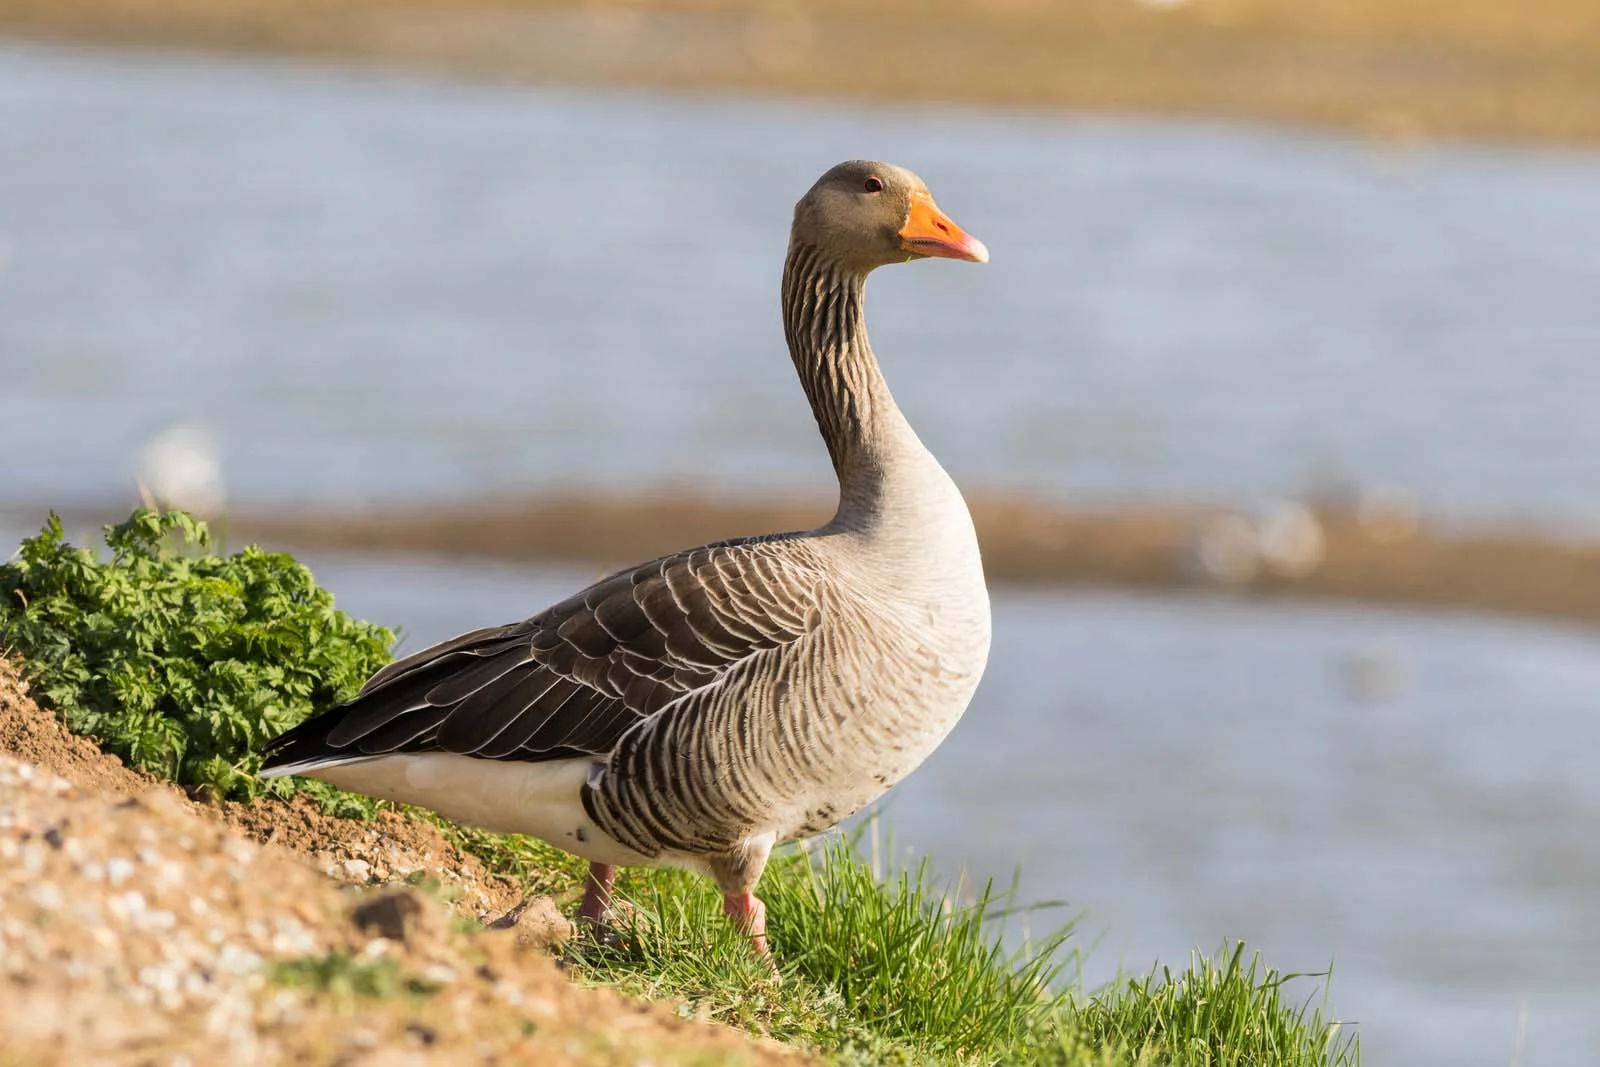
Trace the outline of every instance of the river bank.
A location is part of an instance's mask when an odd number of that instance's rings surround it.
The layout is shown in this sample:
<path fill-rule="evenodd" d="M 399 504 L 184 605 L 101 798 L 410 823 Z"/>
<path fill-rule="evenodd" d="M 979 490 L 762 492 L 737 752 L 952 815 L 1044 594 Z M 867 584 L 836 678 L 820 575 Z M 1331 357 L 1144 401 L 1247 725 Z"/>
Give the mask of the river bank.
<path fill-rule="evenodd" d="M 1584 537 L 1530 525 L 1475 526 L 1421 520 L 1400 500 L 1391 507 L 1283 502 L 1252 509 L 1156 504 L 1118 508 L 1074 508 L 1033 499 L 977 496 L 970 502 L 989 580 L 994 585 L 1030 588 L 1116 588 L 1213 593 L 1246 598 L 1288 598 L 1467 611 L 1581 623 L 1600 620 L 1600 544 Z M 214 523 L 230 544 L 258 543 L 277 550 L 593 567 L 597 575 L 664 553 L 729 537 L 811 528 L 826 522 L 832 507 L 820 498 L 753 499 L 656 490 L 634 494 L 596 492 L 347 510 L 245 507 Z M 120 507 L 62 509 L 69 529 L 85 534 L 116 517 Z M 31 530 L 48 509 L 9 504 L 0 508 L 0 521 L 17 530 Z"/>
<path fill-rule="evenodd" d="M 196 0 L 0 0 L 0 33 L 40 39 L 286 54 L 501 80 L 1063 109 L 1097 112 L 1233 117 L 1352 129 L 1391 141 L 1441 136 L 1574 143 L 1600 142 L 1600 9 L 1579 0 L 1538 0 L 1514 6 L 1483 0 L 1452 4 L 1431 0 L 1346 3 L 1324 0 L 1286 5 L 1265 0 L 1098 0 L 1076 5 L 1024 0 L 923 3 L 838 0 L 817 4 L 684 0 L 647 4 L 629 0 L 248 0 L 222 5 Z"/>
<path fill-rule="evenodd" d="M 1001 584 L 1041 587 L 1118 587 L 1177 590 L 1212 589 L 1232 595 L 1320 599 L 1488 612 L 1572 621 L 1600 620 L 1600 546 L 1529 527 L 1463 528 L 1422 522 L 1404 507 L 1281 504 L 1252 512 L 1176 505 L 1086 510 L 1029 500 L 978 497 L 971 504 L 990 581 Z M 672 550 L 725 537 L 813 527 L 825 521 L 831 509 L 824 500 L 756 501 L 664 493 L 633 495 L 586 494 L 350 512 L 240 511 L 228 523 L 232 539 L 288 548 L 593 565 L 601 572 Z"/>

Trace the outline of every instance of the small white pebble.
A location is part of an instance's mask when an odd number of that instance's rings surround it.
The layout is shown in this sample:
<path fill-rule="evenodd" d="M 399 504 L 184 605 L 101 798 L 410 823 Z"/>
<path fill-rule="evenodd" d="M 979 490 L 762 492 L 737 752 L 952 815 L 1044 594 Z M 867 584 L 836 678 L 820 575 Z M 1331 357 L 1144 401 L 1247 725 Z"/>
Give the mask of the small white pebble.
<path fill-rule="evenodd" d="M 131 877 L 135 869 L 133 863 L 123 857 L 113 857 L 106 862 L 105 871 L 106 878 L 110 885 L 114 886 L 119 885 Z"/>
<path fill-rule="evenodd" d="M 428 981 L 442 985 L 454 984 L 458 976 L 454 970 L 442 964 L 432 964 L 422 969 L 421 976 Z"/>
<path fill-rule="evenodd" d="M 30 894 L 31 899 L 38 907 L 48 910 L 57 910 L 64 904 L 65 898 L 59 886 L 52 883 L 43 883 L 35 886 Z"/>
<path fill-rule="evenodd" d="M 316 951 L 318 946 L 315 938 L 302 924 L 292 918 L 286 918 L 279 921 L 270 941 L 273 951 L 282 955 L 308 955 Z"/>
<path fill-rule="evenodd" d="M 241 974 L 255 970 L 261 965 L 261 958 L 257 953 L 229 943 L 222 946 L 217 956 L 216 969 L 222 972 L 232 974 Z"/>
<path fill-rule="evenodd" d="M 177 988 L 177 976 L 167 968 L 151 965 L 141 968 L 138 974 L 138 980 L 141 984 L 160 991 Z"/>

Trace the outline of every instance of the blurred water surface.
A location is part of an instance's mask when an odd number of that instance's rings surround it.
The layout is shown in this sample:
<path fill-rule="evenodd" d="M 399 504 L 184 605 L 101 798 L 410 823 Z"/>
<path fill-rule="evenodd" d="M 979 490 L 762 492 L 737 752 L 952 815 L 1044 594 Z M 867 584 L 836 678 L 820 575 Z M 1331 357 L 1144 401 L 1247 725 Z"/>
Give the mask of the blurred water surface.
<path fill-rule="evenodd" d="M 1600 519 L 1600 301 L 1600 156 L 1467 148 L 1384 151 L 1357 142 L 1217 126 L 903 109 L 851 109 L 452 84 L 266 64 L 130 56 L 0 47 L 0 357 L 8 402 L 0 449 L 30 462 L 0 466 L 0 500 L 122 493 L 137 445 L 168 420 L 202 420 L 217 432 L 237 499 L 438 497 L 675 479 L 721 487 L 824 486 L 828 470 L 783 352 L 776 291 L 791 204 L 827 164 L 856 154 L 886 157 L 918 168 L 948 210 L 994 250 L 988 267 L 928 262 L 875 275 L 871 316 L 879 355 L 920 432 L 964 484 L 1087 498 L 1182 496 L 1245 502 L 1327 476 L 1409 484 L 1436 513 L 1594 524 Z"/>
<path fill-rule="evenodd" d="M 826 487 L 827 466 L 781 348 L 775 297 L 789 205 L 825 165 L 852 154 L 891 157 L 921 170 L 951 214 L 990 243 L 992 265 L 920 264 L 875 276 L 871 323 L 889 375 L 920 432 L 965 484 L 1090 499 L 1181 496 L 1243 500 L 1295 490 L 1318 474 L 1413 485 L 1435 513 L 1591 525 L 1600 515 L 1600 301 L 1600 157 L 1458 148 L 1383 154 L 1357 143 L 1215 126 L 1019 117 L 960 111 L 841 109 L 458 85 L 292 67 L 4 47 L 0 60 L 0 502 L 125 498 L 138 446 L 170 421 L 200 421 L 218 437 L 235 499 L 337 502 L 680 481 L 730 488 Z M 1550 627 L 1448 616 L 1007 591 L 997 596 L 995 655 L 970 717 L 890 805 L 901 842 L 933 851 L 944 868 L 1005 877 L 1020 863 L 1024 898 L 1069 898 L 1102 938 L 1089 978 L 1245 936 L 1282 968 L 1338 967 L 1333 1008 L 1362 1025 L 1372 1063 L 1512 1064 L 1526 1007 L 1524 1064 L 1589 1065 L 1600 1047 L 1600 783 L 1591 766 L 1599 741 L 1600 637 Z M 347 610 L 408 629 L 408 646 L 533 612 L 593 574 L 314 558 Z"/>

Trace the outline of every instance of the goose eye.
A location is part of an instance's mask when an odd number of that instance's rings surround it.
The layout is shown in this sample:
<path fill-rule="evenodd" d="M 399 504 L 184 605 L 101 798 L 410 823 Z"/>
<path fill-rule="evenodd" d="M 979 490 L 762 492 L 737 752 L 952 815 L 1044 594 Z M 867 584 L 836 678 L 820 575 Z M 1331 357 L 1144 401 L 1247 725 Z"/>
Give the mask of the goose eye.
<path fill-rule="evenodd" d="M 866 192 L 871 193 L 877 193 L 882 191 L 884 186 L 881 180 L 875 176 L 871 176 L 865 179 L 864 187 Z"/>

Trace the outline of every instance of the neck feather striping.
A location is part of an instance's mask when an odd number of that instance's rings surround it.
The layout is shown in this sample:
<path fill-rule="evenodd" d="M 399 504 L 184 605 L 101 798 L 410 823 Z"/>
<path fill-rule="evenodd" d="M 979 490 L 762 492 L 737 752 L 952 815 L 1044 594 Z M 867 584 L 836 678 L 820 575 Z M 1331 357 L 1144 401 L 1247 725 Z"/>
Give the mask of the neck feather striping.
<path fill-rule="evenodd" d="M 786 337 L 791 355 L 841 485 L 841 509 L 868 504 L 881 490 L 894 449 L 901 444 L 893 431 L 903 421 L 869 344 L 863 314 L 865 272 L 844 264 L 824 251 L 797 239 L 792 240 L 783 275 L 782 294 Z"/>

